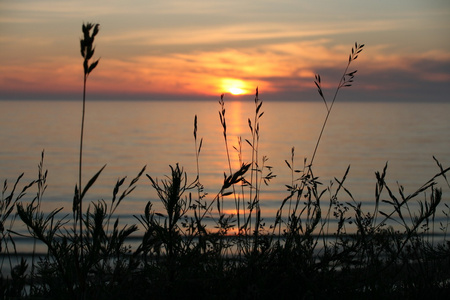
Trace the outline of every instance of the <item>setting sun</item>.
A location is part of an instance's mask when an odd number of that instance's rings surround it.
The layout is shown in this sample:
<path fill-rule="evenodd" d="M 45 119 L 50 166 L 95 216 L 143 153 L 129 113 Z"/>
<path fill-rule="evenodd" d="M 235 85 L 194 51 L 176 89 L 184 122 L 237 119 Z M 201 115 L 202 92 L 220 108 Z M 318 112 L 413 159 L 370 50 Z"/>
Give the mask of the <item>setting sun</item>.
<path fill-rule="evenodd" d="M 223 91 L 231 93 L 233 95 L 240 95 L 249 93 L 248 90 L 247 86 L 248 84 L 241 80 L 237 79 L 225 78 L 226 79 L 222 79 L 221 86 L 221 87 Z"/>
<path fill-rule="evenodd" d="M 230 93 L 234 95 L 239 95 L 244 93 L 244 90 L 241 89 L 237 87 L 231 87 L 229 90 Z"/>

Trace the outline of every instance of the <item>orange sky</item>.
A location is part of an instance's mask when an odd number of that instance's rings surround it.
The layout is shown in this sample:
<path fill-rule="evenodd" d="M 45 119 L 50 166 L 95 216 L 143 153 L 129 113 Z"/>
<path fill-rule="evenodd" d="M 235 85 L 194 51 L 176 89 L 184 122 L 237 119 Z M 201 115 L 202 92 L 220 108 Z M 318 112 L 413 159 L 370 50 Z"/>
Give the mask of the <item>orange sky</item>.
<path fill-rule="evenodd" d="M 95 58 L 101 57 L 99 65 L 92 73 L 88 82 L 88 93 L 92 98 L 121 99 L 187 99 L 206 98 L 217 99 L 221 93 L 240 92 L 252 95 L 257 85 L 264 100 L 317 100 L 314 78 L 315 73 L 321 74 L 326 95 L 331 95 L 345 67 L 348 55 L 355 41 L 366 44 L 364 51 L 351 68 L 358 71 L 352 92 L 343 94 L 350 100 L 360 99 L 379 100 L 422 100 L 449 101 L 450 83 L 450 4 L 447 0 L 437 1 L 403 0 L 397 1 L 245 1 L 94 1 L 7 1 L 0 2 L 0 99 L 45 99 L 49 98 L 66 99 L 80 97 L 82 85 L 82 58 L 78 49 L 82 22 L 100 23 L 101 29 L 95 41 L 96 51 Z"/>

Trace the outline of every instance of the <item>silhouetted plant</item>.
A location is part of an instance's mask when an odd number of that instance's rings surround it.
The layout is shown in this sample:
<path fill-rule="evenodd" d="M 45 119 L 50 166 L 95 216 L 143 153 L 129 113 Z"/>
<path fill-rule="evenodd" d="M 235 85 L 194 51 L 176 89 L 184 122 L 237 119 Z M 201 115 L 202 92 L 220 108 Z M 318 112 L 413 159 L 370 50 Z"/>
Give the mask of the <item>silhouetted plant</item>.
<path fill-rule="evenodd" d="M 1 193 L 0 206 L 0 293 L 1 297 L 9 298 L 18 297 L 18 298 L 23 296 L 26 283 L 28 265 L 22 257 L 19 264 L 15 264 L 15 260 L 20 258 L 16 248 L 16 244 L 14 240 L 14 233 L 13 229 L 16 219 L 16 214 L 13 213 L 17 203 L 25 196 L 27 191 L 36 184 L 36 180 L 31 181 L 30 183 L 26 185 L 19 191 L 16 191 L 20 182 L 24 175 L 23 172 L 16 180 L 11 190 L 8 193 L 8 183 L 5 179 Z M 10 269 L 10 275 L 4 270 Z"/>
<path fill-rule="evenodd" d="M 303 170 L 294 169 L 294 148 L 292 148 L 291 159 L 291 164 L 286 159 L 285 161 L 291 172 L 292 182 L 287 187 L 289 194 L 283 201 L 277 213 L 275 222 L 273 229 L 275 232 L 277 226 L 281 226 L 283 222 L 282 218 L 284 206 L 289 202 L 287 226 L 286 229 L 289 237 L 289 233 L 296 235 L 299 229 L 302 233 L 309 234 L 313 233 L 321 218 L 321 210 L 320 199 L 325 191 L 318 192 L 317 186 L 322 184 L 313 173 L 313 163 L 325 128 L 338 94 L 341 88 L 351 86 L 354 76 L 357 71 L 348 72 L 349 67 L 352 62 L 357 59 L 359 53 L 363 50 L 364 44 L 355 43 L 355 45 L 352 49 L 346 67 L 334 94 L 333 100 L 329 103 L 324 96 L 321 84 L 321 76 L 316 74 L 314 82 L 318 89 L 318 92 L 324 102 L 327 112 L 326 116 L 324 121 L 309 164 L 305 158 Z M 349 170 L 348 168 L 341 182 L 336 180 L 339 184 L 334 197 L 329 204 L 337 203 L 336 198 L 337 194 L 342 187 Z M 338 211 L 340 217 L 338 233 L 344 224 L 343 210 Z M 306 224 L 302 224 L 302 214 L 306 212 Z M 294 173 L 301 173 L 301 177 L 294 181 Z M 304 198 L 307 202 L 307 205 L 301 209 L 300 206 Z M 320 230 L 323 235 L 323 225 Z M 329 217 L 330 210 L 328 210 L 327 217 Z M 346 190 L 351 198 L 351 194 Z"/>
<path fill-rule="evenodd" d="M 80 41 L 80 48 L 81 56 L 84 58 L 83 63 L 83 69 L 84 73 L 83 80 L 83 91 L 82 114 L 79 159 L 79 175 L 78 186 L 75 187 L 75 191 L 73 207 L 74 219 L 75 217 L 74 227 L 79 222 L 79 248 L 77 247 L 76 252 L 80 251 L 80 259 L 83 260 L 83 209 L 82 205 L 84 195 L 89 188 L 95 181 L 104 167 L 94 176 L 93 181 L 88 182 L 87 186 L 83 189 L 82 180 L 82 167 L 83 149 L 84 127 L 85 114 L 86 92 L 86 85 L 88 76 L 98 64 L 99 60 L 97 60 L 91 64 L 89 62 L 93 56 L 95 51 L 94 40 L 99 31 L 99 24 L 94 24 L 90 23 L 84 24 L 82 26 L 83 37 Z M 80 266 L 77 262 L 77 270 L 80 275 Z M 80 284 L 83 286 L 84 278 L 80 278 Z"/>
<path fill-rule="evenodd" d="M 82 113 L 79 159 L 79 182 L 75 189 L 75 195 L 73 208 L 76 219 L 79 223 L 79 232 L 82 236 L 83 228 L 83 216 L 82 201 L 84 193 L 82 182 L 82 169 L 83 147 L 84 128 L 86 93 L 86 85 L 88 76 L 98 64 L 99 60 L 97 60 L 90 64 L 89 61 L 93 56 L 95 51 L 94 40 L 99 31 L 99 24 L 86 23 L 82 25 L 83 38 L 80 41 L 80 51 L 83 58 L 83 69 L 84 73 L 83 82 L 83 90 Z M 80 238 L 80 243 L 82 243 L 82 237 Z M 82 244 L 80 246 L 82 249 Z"/>
<path fill-rule="evenodd" d="M 250 175 L 247 175 L 241 182 L 241 188 L 238 194 L 236 189 L 233 185 L 233 193 L 236 213 L 237 225 L 237 233 L 238 239 L 237 246 L 239 255 L 245 253 L 249 255 L 258 251 L 258 242 L 260 239 L 258 236 L 264 225 L 261 221 L 260 198 L 261 187 L 263 182 L 267 185 L 276 175 L 273 174 L 271 166 L 266 165 L 268 159 L 265 155 L 260 160 L 259 151 L 260 127 L 260 120 L 264 113 L 261 108 L 263 103 L 259 98 L 259 92 L 257 87 L 254 100 L 255 108 L 255 113 L 253 121 L 248 117 L 248 125 L 250 130 L 251 138 L 245 140 L 250 147 L 251 151 L 250 162 Z M 232 172 L 226 126 L 224 94 L 219 102 L 221 109 L 219 113 L 221 124 L 223 128 L 223 132 L 229 169 Z M 242 153 L 242 137 L 238 137 L 238 146 L 232 147 L 238 152 L 239 162 L 242 166 L 244 159 Z M 225 216 L 221 215 L 220 220 L 227 220 L 226 224 L 229 226 L 227 230 L 235 227 L 229 225 L 234 219 L 234 215 Z M 253 240 L 248 239 L 248 236 L 253 236 Z M 248 187 L 248 194 L 245 192 Z M 266 174 L 262 173 L 267 170 Z"/>

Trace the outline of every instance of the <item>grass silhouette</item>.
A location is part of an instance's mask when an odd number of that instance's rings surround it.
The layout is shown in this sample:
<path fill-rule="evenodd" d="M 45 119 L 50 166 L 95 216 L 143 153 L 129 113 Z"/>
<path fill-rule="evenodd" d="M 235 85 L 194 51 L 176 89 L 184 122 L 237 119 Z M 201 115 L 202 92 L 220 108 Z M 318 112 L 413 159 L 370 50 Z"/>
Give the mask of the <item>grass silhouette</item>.
<path fill-rule="evenodd" d="M 442 200 L 442 190 L 436 182 L 440 178 L 450 187 L 446 176 L 450 168 L 444 168 L 435 157 L 439 172 L 408 196 L 400 185 L 397 192 L 386 183 L 387 163 L 382 171 L 376 173 L 374 211 L 365 213 L 344 184 L 350 168 L 330 186 L 323 188 L 313 170 L 315 156 L 328 120 L 340 89 L 352 85 L 356 71 L 348 72 L 350 64 L 358 57 L 364 46 L 356 43 L 352 50 L 346 67 L 331 101 L 327 101 L 323 95 L 320 75 L 316 75 L 315 82 L 327 113 L 310 161 L 305 160 L 302 170 L 294 166 L 294 148 L 286 164 L 291 172 L 291 181 L 287 185 L 287 195 L 281 202 L 273 224 L 266 224 L 261 216 L 260 193 L 275 175 L 259 150 L 260 120 L 264 114 L 257 87 L 255 95 L 255 114 L 248 122 L 251 139 L 238 141 L 239 169 L 233 170 L 230 160 L 224 94 L 220 99 L 219 117 L 222 127 L 228 162 L 228 169 L 219 191 L 210 199 L 204 191 L 199 163 L 203 139 L 198 139 L 198 118 L 194 118 L 194 140 L 197 177 L 191 181 L 179 164 L 170 166 L 170 174 L 163 180 L 146 175 L 163 206 L 163 211 L 155 211 L 150 200 L 135 218 L 143 229 L 136 247 L 129 246 L 132 235 L 138 231 L 137 224 L 121 226 L 115 212 L 118 207 L 134 189 L 145 171 L 145 165 L 129 183 L 125 177 L 117 180 L 110 203 L 103 200 L 89 203 L 85 213 L 82 207 L 84 196 L 100 175 L 104 166 L 82 187 L 82 158 L 86 87 L 87 77 L 99 62 L 89 63 L 94 53 L 93 42 L 100 26 L 88 23 L 82 27 L 84 37 L 81 41 L 84 74 L 79 173 L 79 182 L 75 189 L 72 218 L 60 215 L 62 208 L 46 214 L 40 209 L 46 187 L 47 172 L 44 168 L 44 151 L 38 169 L 38 178 L 20 188 L 22 173 L 10 189 L 5 180 L 0 201 L 0 252 L 1 256 L 0 293 L 4 299 L 26 298 L 31 299 L 146 299 L 205 298 L 226 299 L 233 297 L 248 299 L 263 299 L 277 297 L 290 297 L 320 299 L 333 297 L 368 298 L 403 298 L 442 297 L 450 291 L 450 242 L 447 238 L 450 208 Z M 34 247 L 30 263 L 17 249 L 15 241 L 21 235 L 13 230 L 19 221 L 26 225 L 31 238 L 45 245 L 46 253 L 39 253 Z M 233 196 L 236 214 L 225 214 L 224 203 L 226 196 Z M 436 225 L 436 212 L 443 207 L 447 220 Z M 34 187 L 37 195 L 27 205 L 22 199 Z M 241 151 L 244 146 L 250 146 L 251 154 L 247 162 Z M 391 211 L 380 211 L 380 201 L 391 206 Z M 350 202 L 340 202 L 342 192 L 351 198 Z M 207 228 L 206 220 L 214 222 L 216 228 Z M 433 240 L 440 230 L 442 241 Z M 419 204 L 417 210 L 412 209 L 415 202 Z"/>
<path fill-rule="evenodd" d="M 80 249 L 80 260 L 83 260 L 83 207 L 82 207 L 84 195 L 89 188 L 91 182 L 88 183 L 83 191 L 82 178 L 82 168 L 83 148 L 85 115 L 86 89 L 87 79 L 89 75 L 98 64 L 99 60 L 95 61 L 90 65 L 89 61 L 95 53 L 94 40 L 99 31 L 99 24 L 83 23 L 82 27 L 83 37 L 80 41 L 80 51 L 83 58 L 84 58 L 83 65 L 84 76 L 83 77 L 83 91 L 82 114 L 79 157 L 79 177 L 78 186 L 75 187 L 75 193 L 73 203 L 73 210 L 75 222 L 74 223 L 74 228 L 79 221 L 79 246 L 76 247 L 75 251 L 77 254 Z M 80 272 L 80 265 L 77 263 L 77 272 L 80 277 L 80 284 L 85 281 Z M 74 229 L 74 233 L 76 232 L 76 228 Z M 102 168 L 98 174 L 103 170 Z M 97 174 L 94 178 L 98 176 Z"/>

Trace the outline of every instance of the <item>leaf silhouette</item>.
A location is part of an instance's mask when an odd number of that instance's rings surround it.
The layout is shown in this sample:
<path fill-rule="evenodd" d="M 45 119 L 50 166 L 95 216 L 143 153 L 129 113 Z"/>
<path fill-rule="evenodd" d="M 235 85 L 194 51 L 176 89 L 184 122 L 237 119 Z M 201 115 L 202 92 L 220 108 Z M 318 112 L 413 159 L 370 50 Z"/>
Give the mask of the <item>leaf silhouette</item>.
<path fill-rule="evenodd" d="M 98 59 L 97 61 L 96 61 L 90 65 L 90 66 L 88 70 L 88 74 L 96 67 L 99 61 Z"/>
<path fill-rule="evenodd" d="M 82 193 L 81 194 L 80 199 L 80 203 L 84 196 L 89 189 L 95 182 L 103 170 L 106 166 L 105 164 L 96 174 L 92 177 L 84 188 Z"/>

